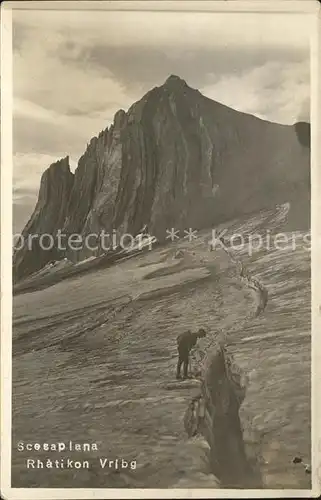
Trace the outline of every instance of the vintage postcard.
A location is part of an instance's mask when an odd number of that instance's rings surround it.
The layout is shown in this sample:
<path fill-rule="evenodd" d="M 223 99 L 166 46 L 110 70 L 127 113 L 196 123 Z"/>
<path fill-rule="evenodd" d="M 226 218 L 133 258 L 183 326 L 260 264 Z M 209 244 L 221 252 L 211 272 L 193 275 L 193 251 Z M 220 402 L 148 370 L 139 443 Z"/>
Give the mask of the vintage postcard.
<path fill-rule="evenodd" d="M 321 351 L 318 337 L 321 326 L 321 242 L 320 103 L 320 7 L 318 1 L 255 1 L 215 1 L 3 2 L 1 13 L 1 381 L 1 493 L 4 499 L 210 498 L 317 497 L 320 493 L 321 472 L 320 407 L 319 390 Z"/>

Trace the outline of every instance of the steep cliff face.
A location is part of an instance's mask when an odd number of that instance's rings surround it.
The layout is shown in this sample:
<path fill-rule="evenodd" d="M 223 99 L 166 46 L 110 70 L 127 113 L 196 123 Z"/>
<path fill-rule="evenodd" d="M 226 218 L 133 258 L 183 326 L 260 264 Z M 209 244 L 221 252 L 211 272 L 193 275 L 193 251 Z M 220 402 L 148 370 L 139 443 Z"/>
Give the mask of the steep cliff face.
<path fill-rule="evenodd" d="M 202 96 L 197 90 L 192 89 L 180 78 L 172 76 L 160 87 L 156 87 L 135 104 L 115 122 L 113 134 L 118 133 L 102 150 L 98 140 L 93 154 L 102 160 L 95 160 L 96 168 L 90 174 L 106 181 L 96 183 L 93 198 L 85 223 L 79 221 L 84 233 L 96 232 L 102 229 L 125 231 L 135 234 L 146 222 L 153 234 L 162 240 L 166 234 L 166 229 L 173 227 L 178 229 L 205 227 L 241 213 L 253 211 L 286 201 L 296 201 L 298 197 L 309 193 L 309 149 L 303 146 L 298 138 L 298 128 L 266 122 L 252 116 L 237 112 Z M 74 191 L 78 197 L 80 191 L 75 183 Z M 80 173 L 81 179 L 91 178 Z M 77 209 L 74 216 L 79 220 Z"/>
<path fill-rule="evenodd" d="M 127 113 L 121 110 L 115 115 L 114 122 L 110 127 L 91 140 L 84 154 L 79 161 L 69 199 L 61 208 L 62 229 L 66 234 L 77 233 L 83 236 L 103 230 L 136 233 L 144 224 L 148 224 L 150 232 L 161 240 L 165 238 L 167 229 L 173 227 L 177 229 L 208 227 L 230 217 L 288 201 L 294 205 L 298 199 L 303 200 L 304 214 L 300 208 L 300 226 L 308 227 L 309 185 L 310 181 L 308 132 L 309 125 L 287 126 L 267 122 L 246 114 L 238 112 L 205 97 L 197 90 L 190 88 L 183 79 L 171 75 L 161 87 L 155 87 L 129 109 Z M 68 257 L 76 261 L 101 251 L 83 248 L 76 251 L 68 251 Z M 46 217 L 37 218 L 41 227 L 46 227 Z M 25 230 L 30 232 L 37 226 L 38 222 L 33 227 L 27 225 Z"/>
<path fill-rule="evenodd" d="M 22 232 L 20 241 L 17 241 L 18 248 L 14 253 L 13 261 L 14 271 L 14 281 L 18 280 L 39 269 L 52 259 L 57 259 L 63 257 L 55 245 L 51 245 L 51 236 L 55 238 L 58 230 L 63 228 L 64 222 L 66 217 L 68 202 L 73 185 L 74 175 L 70 172 L 69 159 L 68 156 L 51 165 L 42 175 L 38 199 L 36 206 L 28 222 Z M 44 235 L 41 241 L 41 235 Z"/>
<path fill-rule="evenodd" d="M 295 127 L 273 124 L 230 109 L 203 96 L 197 91 L 190 88 L 182 79 L 172 76 L 160 87 L 154 89 L 130 109 L 127 116 L 127 126 L 124 131 L 121 182 L 116 202 L 116 227 L 122 223 L 125 229 L 134 232 L 147 222 L 152 232 L 160 238 L 164 237 L 166 228 L 204 227 L 243 212 L 252 211 L 278 203 L 295 199 L 304 190 L 308 195 L 309 185 L 309 151 L 299 143 Z"/>
<path fill-rule="evenodd" d="M 112 209 L 119 183 L 122 159 L 121 154 L 122 150 L 121 145 L 120 136 L 122 128 L 125 122 L 125 112 L 121 110 L 116 113 L 113 125 L 102 132 L 91 140 L 84 154 L 79 160 L 78 167 L 75 173 L 75 179 L 70 199 L 68 204 L 66 220 L 64 226 L 64 230 L 68 233 L 81 233 L 83 232 L 97 230 L 102 226 L 107 226 L 110 222 L 112 215 Z"/>

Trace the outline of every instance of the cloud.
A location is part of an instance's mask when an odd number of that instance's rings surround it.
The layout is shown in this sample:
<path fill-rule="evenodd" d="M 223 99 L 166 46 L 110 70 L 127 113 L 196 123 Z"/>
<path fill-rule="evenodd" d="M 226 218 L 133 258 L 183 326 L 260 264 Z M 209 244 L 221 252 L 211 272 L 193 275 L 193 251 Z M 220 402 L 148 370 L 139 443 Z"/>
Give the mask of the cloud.
<path fill-rule="evenodd" d="M 41 176 L 48 167 L 58 159 L 56 155 L 41 154 L 41 153 L 36 152 L 34 153 L 16 153 L 13 158 L 13 194 L 14 202 L 18 204 L 26 197 L 36 200 L 37 198 L 39 185 Z M 72 171 L 74 171 L 76 167 L 76 163 L 74 159 L 70 158 L 70 166 Z"/>
<path fill-rule="evenodd" d="M 71 128 L 69 122 L 65 123 L 64 120 L 49 121 L 45 118 L 42 119 L 36 116 L 21 115 L 17 113 L 14 117 L 13 122 L 13 147 L 14 153 L 39 153 L 39 155 L 48 154 L 59 156 L 65 156 L 69 152 L 73 155 L 77 155 L 79 151 L 83 150 L 86 144 L 86 140 L 88 136 L 83 129 L 79 133 L 76 127 Z"/>
<path fill-rule="evenodd" d="M 304 100 L 303 99 L 299 105 L 300 109 L 300 110 L 297 117 L 297 120 L 300 121 L 310 122 L 310 107 L 311 103 L 310 96 L 309 94 Z"/>
<path fill-rule="evenodd" d="M 14 138 L 14 151 L 19 153 L 39 152 L 40 155 L 45 154 L 63 156 L 68 154 L 78 158 L 83 152 L 89 139 L 112 123 L 114 115 L 119 108 L 132 105 L 133 97 L 122 90 L 122 86 L 113 79 L 107 69 L 99 68 L 88 70 L 85 62 L 78 66 L 70 63 L 62 58 L 59 51 L 68 42 L 68 35 L 57 30 L 45 31 L 39 28 L 31 29 L 27 27 L 16 28 L 14 33 L 19 33 L 13 60 L 14 120 L 13 124 Z M 73 54 L 75 49 L 69 48 Z"/>
<path fill-rule="evenodd" d="M 14 169 L 13 174 L 13 180 L 14 188 L 20 190 L 26 190 L 31 192 L 35 192 L 35 180 L 38 180 L 42 174 L 49 165 L 57 160 L 57 157 L 46 154 L 40 154 L 36 152 L 27 154 L 16 153 L 13 158 Z"/>
<path fill-rule="evenodd" d="M 36 204 L 41 175 L 47 167 L 58 158 L 47 155 L 42 155 L 38 153 L 32 154 L 15 154 L 13 160 L 13 230 L 14 234 L 20 232 L 27 222 Z"/>
<path fill-rule="evenodd" d="M 145 93 L 153 86 L 162 84 L 170 74 L 177 74 L 188 82 L 192 86 L 198 88 L 211 83 L 215 74 L 217 79 L 224 75 L 239 74 L 265 64 L 269 60 L 285 63 L 292 62 L 297 62 L 307 57 L 307 51 L 302 49 L 295 51 L 283 48 L 277 50 L 260 46 L 243 48 L 225 47 L 183 49 L 174 47 L 170 52 L 164 49 L 145 46 L 141 47 L 110 47 L 100 44 L 93 47 L 88 47 L 78 54 L 77 58 L 67 59 L 71 65 L 81 65 L 84 60 L 88 61 L 88 67 L 96 70 L 100 68 L 108 69 L 122 86 L 126 92 Z"/>
<path fill-rule="evenodd" d="M 96 135 L 112 123 L 114 115 L 119 108 L 118 103 L 110 102 L 106 107 L 102 106 L 93 111 L 89 112 L 76 104 L 70 109 L 68 114 L 48 109 L 31 101 L 23 99 L 15 98 L 14 103 L 13 132 L 13 143 L 14 153 L 22 153 L 39 152 L 40 155 L 46 154 L 60 156 L 64 156 L 68 155 L 79 159 L 91 137 Z"/>
<path fill-rule="evenodd" d="M 214 81 L 212 85 L 205 86 L 201 90 L 206 96 L 223 103 L 235 109 L 252 114 L 268 120 L 286 124 L 291 124 L 297 121 L 302 113 L 302 106 L 309 98 L 310 93 L 309 72 L 309 61 L 305 60 L 299 62 L 284 62 L 272 61 L 236 76 L 223 76 L 217 80 L 214 74 Z M 309 119 L 309 115 L 305 112 L 305 119 Z"/>
<path fill-rule="evenodd" d="M 264 45 L 278 48 L 286 46 L 295 49 L 308 44 L 312 20 L 306 17 L 304 21 L 302 15 L 266 13 L 262 14 L 248 13 L 243 14 L 237 13 L 163 12 L 139 11 L 99 11 L 95 10 L 53 11 L 30 11 L 14 11 L 14 23 L 20 23 L 31 30 L 42 30 L 47 33 L 53 30 L 69 33 L 71 37 L 75 35 L 78 40 L 77 45 L 95 45 L 101 42 L 111 47 L 139 47 L 143 46 L 175 48 L 190 49 L 231 46 L 238 48 L 242 46 Z"/>
<path fill-rule="evenodd" d="M 13 235 L 20 234 L 28 221 L 34 209 L 36 200 L 27 196 L 25 198 L 21 198 L 20 203 L 13 203 L 13 215 L 12 213 L 13 221 Z"/>
<path fill-rule="evenodd" d="M 207 84 L 208 74 L 214 72 L 218 75 L 234 73 L 263 64 L 268 60 L 297 60 L 307 55 L 309 44 L 309 24 L 302 22 L 302 16 L 284 15 L 227 14 L 148 12 L 105 12 L 61 11 L 26 11 L 22 13 L 16 11 L 14 17 L 20 52 L 15 53 L 14 63 L 15 71 L 15 89 L 17 94 L 41 105 L 65 112 L 73 108 L 87 110 L 96 109 L 105 98 L 107 103 L 110 98 L 121 107 L 126 107 L 152 86 L 161 84 L 171 73 L 179 74 L 195 87 Z"/>
<path fill-rule="evenodd" d="M 59 48 L 66 39 L 60 34 L 52 33 L 44 39 L 39 36 L 42 32 L 36 32 L 26 39 L 19 51 L 14 52 L 13 69 L 13 83 L 14 97 L 31 102 L 49 110 L 68 115 L 70 109 L 79 108 L 89 111 L 108 104 L 109 98 L 120 107 L 131 99 L 124 92 L 120 84 L 113 79 L 111 72 L 103 68 L 92 68 L 88 69 L 85 60 L 80 68 L 75 65 L 71 67 L 69 62 L 62 59 L 59 53 Z"/>
<path fill-rule="evenodd" d="M 38 152 L 30 153 L 15 153 L 13 159 L 13 213 L 14 227 L 16 232 L 21 230 L 29 218 L 37 202 L 40 180 L 43 173 L 48 167 L 58 159 L 56 155 L 43 154 Z M 77 164 L 74 158 L 69 158 L 71 171 L 75 171 Z"/>

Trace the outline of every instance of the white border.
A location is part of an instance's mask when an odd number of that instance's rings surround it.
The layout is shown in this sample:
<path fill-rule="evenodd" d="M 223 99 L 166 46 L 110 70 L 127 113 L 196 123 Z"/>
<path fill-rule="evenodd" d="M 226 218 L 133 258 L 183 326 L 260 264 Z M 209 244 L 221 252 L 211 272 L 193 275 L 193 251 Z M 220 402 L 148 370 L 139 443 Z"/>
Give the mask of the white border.
<path fill-rule="evenodd" d="M 311 242 L 311 315 L 312 324 L 311 363 L 311 424 L 312 490 L 320 495 L 321 491 L 321 402 L 319 386 L 321 378 L 321 346 L 319 336 L 321 329 L 321 288 L 320 284 L 321 256 L 320 250 L 321 238 L 321 199 L 320 195 L 321 189 L 321 166 L 320 162 L 321 154 L 321 77 L 321 9 L 319 4 L 315 22 L 315 33 L 311 40 L 311 107 L 310 112 L 311 120 L 311 235 L 313 235 Z"/>
<path fill-rule="evenodd" d="M 12 12 L 7 9 L 1 9 L 1 253 L 0 257 L 1 273 L 1 484 L 1 493 L 4 498 L 8 496 L 8 481 L 12 472 L 8 469 L 8 464 L 11 464 L 11 387 L 12 375 L 11 371 L 12 359 L 12 252 L 11 246 L 12 238 L 12 174 L 13 170 L 12 161 L 12 41 Z"/>
<path fill-rule="evenodd" d="M 19 9 L 44 10 L 87 10 L 130 11 L 167 11 L 210 12 L 256 12 L 315 13 L 317 0 L 99 0 L 79 0 L 75 1 L 71 0 L 67 1 L 61 0 L 25 0 L 21 1 L 8 1 L 4 2 L 4 8 L 15 10 Z"/>
<path fill-rule="evenodd" d="M 317 197 L 321 190 L 321 171 L 320 166 L 321 150 L 321 138 L 320 99 L 321 93 L 320 64 L 321 42 L 320 29 L 321 25 L 320 4 L 310 0 L 291 0 L 273 1 L 265 0 L 243 1 L 239 0 L 179 1 L 99 1 L 43 1 L 2 2 L 1 11 L 1 237 L 1 393 L 2 397 L 1 412 L 1 493 L 3 498 L 10 500 L 56 499 L 155 498 L 276 498 L 280 497 L 301 498 L 317 497 L 321 491 L 321 435 L 320 431 L 321 411 L 321 400 L 318 396 L 318 383 L 321 379 L 321 351 L 317 336 L 321 329 L 321 315 L 318 308 L 321 303 L 321 288 L 316 277 L 321 267 L 321 254 L 318 250 L 318 240 L 321 235 L 321 206 L 321 198 Z M 312 362 L 311 367 L 312 391 L 312 490 L 266 489 L 255 490 L 203 489 L 157 489 L 49 488 L 11 488 L 11 417 L 12 311 L 12 250 L 11 245 L 12 235 L 12 11 L 17 9 L 86 10 L 136 10 L 171 11 L 176 10 L 207 12 L 282 12 L 315 15 L 315 30 L 311 35 L 311 125 L 312 129 L 311 144 L 311 194 L 312 198 L 311 211 L 312 249 L 311 255 L 312 297 Z"/>

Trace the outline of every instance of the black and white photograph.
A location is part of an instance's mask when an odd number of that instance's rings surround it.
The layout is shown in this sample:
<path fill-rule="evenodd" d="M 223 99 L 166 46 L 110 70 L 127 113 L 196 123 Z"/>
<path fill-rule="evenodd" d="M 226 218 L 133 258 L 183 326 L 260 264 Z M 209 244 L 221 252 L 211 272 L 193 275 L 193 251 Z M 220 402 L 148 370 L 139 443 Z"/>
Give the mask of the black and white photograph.
<path fill-rule="evenodd" d="M 311 1 L 246 2 L 214 1 L 202 2 L 116 2 L 3 2 L 1 33 L 12 53 L 3 51 L 2 92 L 2 215 L 1 300 L 3 383 L 3 442 L 2 449 L 3 497 L 8 499 L 51 498 L 226 498 L 275 496 L 298 497 L 319 496 L 321 467 L 316 454 L 321 450 L 317 429 L 317 362 L 321 355 L 315 340 L 313 314 L 320 315 L 311 256 L 314 239 L 318 176 L 314 153 L 313 92 L 317 54 L 315 42 L 320 3 Z"/>

